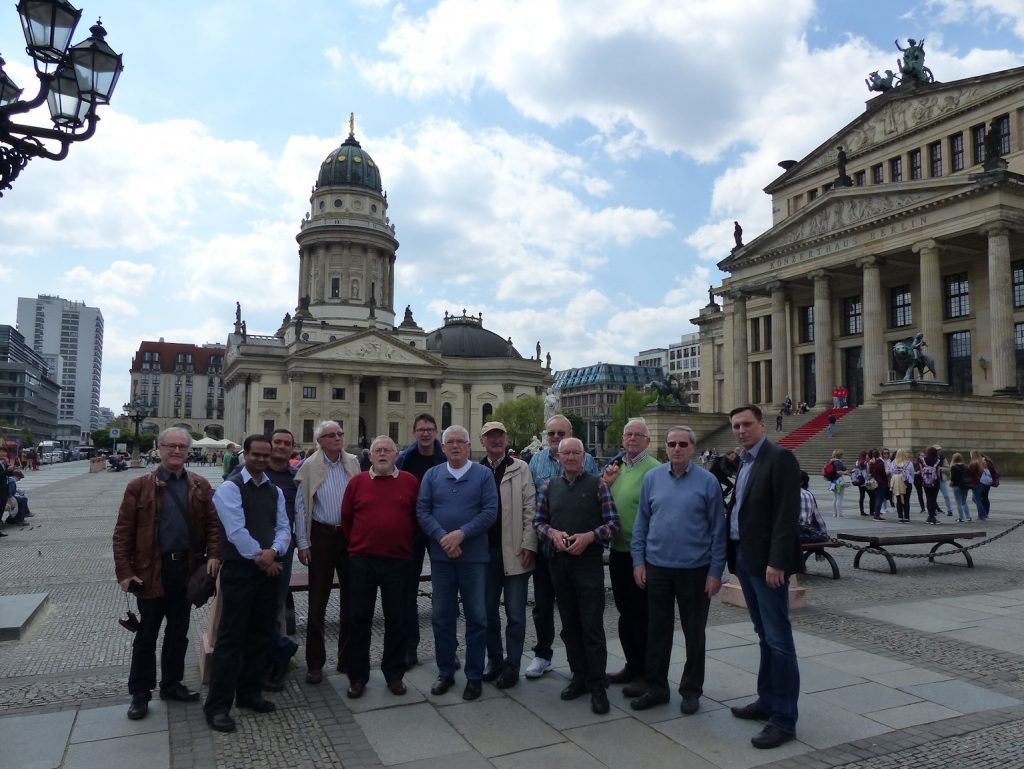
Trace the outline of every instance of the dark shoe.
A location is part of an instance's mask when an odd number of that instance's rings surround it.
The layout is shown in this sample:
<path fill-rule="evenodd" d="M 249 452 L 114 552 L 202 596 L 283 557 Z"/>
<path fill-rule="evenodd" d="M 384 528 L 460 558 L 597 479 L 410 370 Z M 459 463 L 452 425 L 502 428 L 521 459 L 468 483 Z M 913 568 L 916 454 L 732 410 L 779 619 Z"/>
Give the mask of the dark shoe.
<path fill-rule="evenodd" d="M 683 695 L 680 707 L 680 712 L 685 715 L 691 715 L 696 713 L 699 709 L 699 697 L 695 695 L 691 695 Z"/>
<path fill-rule="evenodd" d="M 591 691 L 591 708 L 593 713 L 602 715 L 608 713 L 610 709 L 610 705 L 608 699 L 606 690 L 602 687 Z"/>
<path fill-rule="evenodd" d="M 268 691 L 277 692 L 283 691 L 285 687 L 284 680 L 288 673 L 288 669 L 287 665 L 277 664 L 273 664 L 262 682 L 262 688 Z"/>
<path fill-rule="evenodd" d="M 174 700 L 182 702 L 195 702 L 199 700 L 201 694 L 197 691 L 191 690 L 183 684 L 179 682 L 169 687 L 160 689 L 159 696 L 161 700 Z"/>
<path fill-rule="evenodd" d="M 782 731 L 770 724 L 764 727 L 760 733 L 751 738 L 751 743 L 755 748 L 764 749 L 769 749 L 777 747 L 791 740 L 795 739 L 795 734 Z"/>
<path fill-rule="evenodd" d="M 578 698 L 587 691 L 587 687 L 583 681 L 574 679 L 563 689 L 560 695 L 560 698 L 565 701 L 574 700 Z"/>
<path fill-rule="evenodd" d="M 627 684 L 633 681 L 635 677 L 629 665 L 628 664 L 616 673 L 612 673 L 607 675 L 610 684 Z"/>
<path fill-rule="evenodd" d="M 489 662 L 486 666 L 482 676 L 482 681 L 491 682 L 498 678 L 501 672 L 502 667 L 501 663 Z"/>
<path fill-rule="evenodd" d="M 355 682 L 350 684 L 347 690 L 347 697 L 351 699 L 357 699 L 363 696 L 365 692 L 366 684 L 363 682 Z"/>
<path fill-rule="evenodd" d="M 320 684 L 323 679 L 322 669 L 308 669 L 306 676 L 306 682 L 310 684 Z"/>
<path fill-rule="evenodd" d="M 511 668 L 507 667 L 502 670 L 500 675 L 495 682 L 496 689 L 507 689 L 516 685 L 519 679 L 519 672 Z"/>
<path fill-rule="evenodd" d="M 649 709 L 656 706 L 668 703 L 671 700 L 667 694 L 659 694 L 649 689 L 641 695 L 630 702 L 630 707 L 634 710 L 640 711 Z"/>
<path fill-rule="evenodd" d="M 391 693 L 397 696 L 401 696 L 407 693 L 407 689 L 402 679 L 395 679 L 387 683 L 387 687 Z"/>
<path fill-rule="evenodd" d="M 770 713 L 759 708 L 755 702 L 741 707 L 735 706 L 731 708 L 731 712 L 734 717 L 747 720 L 766 720 L 770 717 Z"/>
<path fill-rule="evenodd" d="M 128 719 L 133 720 L 139 720 L 145 717 L 148 713 L 148 698 L 142 695 L 135 695 L 132 698 L 127 714 Z"/>
<path fill-rule="evenodd" d="M 446 676 L 438 676 L 437 678 L 431 687 L 430 693 L 435 696 L 439 696 L 445 694 L 454 684 L 454 678 Z"/>
<path fill-rule="evenodd" d="M 474 700 L 479 698 L 482 693 L 482 684 L 480 680 L 468 680 L 464 689 L 462 697 L 465 700 Z"/>
<path fill-rule="evenodd" d="M 348 669 L 347 664 L 339 662 L 336 668 L 337 672 L 344 675 L 348 675 Z"/>
<path fill-rule="evenodd" d="M 246 699 L 238 698 L 236 701 L 237 707 L 251 710 L 258 713 L 268 713 L 273 712 L 277 709 L 275 703 L 260 696 L 258 699 Z"/>
<path fill-rule="evenodd" d="M 406 670 L 410 670 L 415 667 L 419 664 L 418 656 L 415 652 L 411 652 L 406 654 L 404 662 L 405 664 Z"/>
<path fill-rule="evenodd" d="M 235 723 L 231 716 L 227 713 L 219 712 L 221 713 L 208 714 L 206 718 L 208 725 L 213 729 L 217 731 L 226 733 L 235 731 Z"/>
<path fill-rule="evenodd" d="M 634 698 L 642 696 L 646 692 L 648 691 L 648 686 L 644 678 L 634 678 L 630 683 L 623 687 L 622 694 L 628 698 Z"/>

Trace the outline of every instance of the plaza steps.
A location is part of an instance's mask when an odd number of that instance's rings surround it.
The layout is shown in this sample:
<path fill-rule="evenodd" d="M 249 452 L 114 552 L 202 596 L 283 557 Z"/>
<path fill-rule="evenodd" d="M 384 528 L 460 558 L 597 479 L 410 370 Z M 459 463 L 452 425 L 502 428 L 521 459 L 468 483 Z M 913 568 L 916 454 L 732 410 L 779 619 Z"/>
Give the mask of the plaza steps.
<path fill-rule="evenodd" d="M 813 478 L 820 477 L 821 470 L 835 449 L 842 449 L 844 453 L 843 460 L 848 468 L 852 468 L 859 453 L 867 449 L 882 448 L 882 416 L 881 409 L 875 406 L 861 407 L 848 410 L 842 419 L 837 421 L 834 439 L 828 436 L 827 431 L 823 429 L 802 443 L 793 450 L 799 461 L 800 465 Z"/>
<path fill-rule="evenodd" d="M 778 445 L 794 450 L 827 428 L 829 416 L 834 415 L 837 421 L 837 427 L 840 420 L 853 410 L 848 408 L 833 408 L 816 415 L 785 435 L 784 437 L 777 441 Z"/>

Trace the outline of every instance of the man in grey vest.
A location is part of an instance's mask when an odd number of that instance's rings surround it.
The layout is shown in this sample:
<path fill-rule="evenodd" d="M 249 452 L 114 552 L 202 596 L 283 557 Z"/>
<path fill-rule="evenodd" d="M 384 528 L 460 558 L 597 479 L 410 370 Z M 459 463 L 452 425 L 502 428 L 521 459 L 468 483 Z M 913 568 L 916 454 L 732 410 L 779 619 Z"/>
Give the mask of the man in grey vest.
<path fill-rule="evenodd" d="M 550 559 L 551 576 L 562 625 L 561 637 L 565 645 L 572 676 L 570 683 L 561 693 L 561 700 L 573 700 L 590 690 L 592 712 L 603 714 L 610 712 L 607 691 L 609 683 L 606 673 L 607 649 L 604 628 L 605 597 L 603 551 L 620 527 L 619 517 L 610 491 L 604 480 L 583 470 L 585 452 L 578 438 L 564 438 L 559 445 L 558 458 L 564 473 L 546 482 L 538 496 L 534 524 L 539 537 L 550 543 L 553 553 Z"/>
<path fill-rule="evenodd" d="M 261 686 L 276 616 L 278 580 L 282 570 L 280 559 L 289 549 L 291 537 L 284 496 L 265 474 L 271 455 L 271 440 L 264 435 L 249 435 L 243 443 L 244 466 L 218 488 L 213 500 L 223 532 L 222 543 L 223 562 L 220 585 L 221 615 L 216 646 L 212 658 L 210 688 L 204 708 L 208 724 L 216 731 L 230 732 L 236 729 L 229 712 L 237 690 L 237 706 L 261 713 L 274 712 L 275 704 L 262 696 Z"/>

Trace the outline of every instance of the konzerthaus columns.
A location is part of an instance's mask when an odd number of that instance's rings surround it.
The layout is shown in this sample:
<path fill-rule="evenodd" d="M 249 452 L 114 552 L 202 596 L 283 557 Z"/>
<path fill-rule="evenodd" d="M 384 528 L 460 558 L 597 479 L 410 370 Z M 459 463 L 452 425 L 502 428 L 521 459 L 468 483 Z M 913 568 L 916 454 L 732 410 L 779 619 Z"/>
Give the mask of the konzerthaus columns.
<path fill-rule="evenodd" d="M 884 383 L 893 379 L 892 345 L 922 332 L 939 380 L 948 383 L 948 392 L 968 396 L 1018 395 L 1024 388 L 1024 175 L 1024 67 L 953 82 L 900 87 L 869 100 L 865 112 L 800 160 L 781 163 L 786 171 L 765 189 L 772 199 L 773 227 L 735 249 L 718 266 L 730 275 L 715 291 L 721 303 L 710 303 L 694 321 L 701 329 L 702 371 L 701 410 L 722 412 L 747 401 L 775 410 L 787 396 L 821 406 L 831 405 L 831 390 L 839 384 L 849 388 L 851 405 L 877 402 Z"/>

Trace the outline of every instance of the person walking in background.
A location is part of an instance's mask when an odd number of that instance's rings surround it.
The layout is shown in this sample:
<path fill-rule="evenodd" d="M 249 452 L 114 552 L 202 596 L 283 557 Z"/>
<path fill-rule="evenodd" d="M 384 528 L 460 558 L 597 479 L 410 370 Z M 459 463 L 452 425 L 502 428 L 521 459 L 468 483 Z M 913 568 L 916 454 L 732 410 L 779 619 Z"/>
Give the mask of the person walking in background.
<path fill-rule="evenodd" d="M 971 521 L 967 500 L 967 496 L 971 489 L 971 475 L 968 467 L 960 453 L 953 453 L 952 462 L 950 469 L 950 483 L 952 484 L 957 504 L 958 516 L 958 522 Z"/>
<path fill-rule="evenodd" d="M 832 504 L 833 516 L 837 518 L 843 518 L 843 497 L 847 484 L 848 473 L 845 465 L 842 460 L 844 453 L 842 449 L 835 449 L 832 453 L 831 461 L 832 465 L 833 475 L 830 479 L 830 490 L 833 494 Z"/>
<path fill-rule="evenodd" d="M 893 464 L 893 473 L 890 480 L 898 517 L 899 523 L 909 523 L 910 495 L 914 483 L 915 467 L 907 450 L 902 448 L 897 450 Z"/>
<path fill-rule="evenodd" d="M 872 500 L 872 496 L 866 485 L 868 474 L 867 470 L 868 452 L 861 451 L 850 474 L 851 484 L 858 489 L 858 501 L 859 511 L 861 516 L 866 516 L 870 515 Z M 868 501 L 868 508 L 869 512 L 865 513 L 864 506 L 865 497 Z"/>
<path fill-rule="evenodd" d="M 939 461 L 939 490 L 942 495 L 946 505 L 945 511 L 948 518 L 953 515 L 953 506 L 950 499 L 948 487 L 948 482 L 950 471 L 949 464 L 944 456 L 941 445 L 933 446 L 938 453 Z"/>
<path fill-rule="evenodd" d="M 991 486 L 998 485 L 999 476 L 992 461 L 980 451 L 971 450 L 971 461 L 968 467 L 971 475 L 973 496 L 977 510 L 977 517 L 978 521 L 987 520 L 990 510 L 989 493 Z"/>
<path fill-rule="evenodd" d="M 890 492 L 889 475 L 886 462 L 876 449 L 872 453 L 872 457 L 868 464 L 869 484 L 873 481 L 875 487 L 872 491 L 872 516 L 875 520 L 884 521 L 883 507 Z M 888 454 L 887 448 L 884 453 Z"/>
<path fill-rule="evenodd" d="M 835 438 L 835 427 L 837 420 L 835 414 L 830 413 L 828 417 L 827 432 L 830 438 Z"/>
<path fill-rule="evenodd" d="M 938 509 L 937 500 L 939 488 L 939 477 L 940 473 L 938 453 L 934 447 L 929 447 L 926 451 L 921 467 L 921 477 L 926 499 L 927 523 L 938 526 L 937 513 Z"/>

